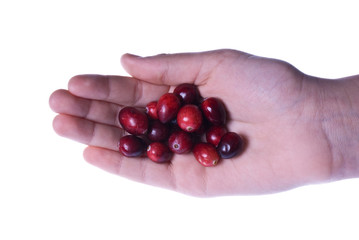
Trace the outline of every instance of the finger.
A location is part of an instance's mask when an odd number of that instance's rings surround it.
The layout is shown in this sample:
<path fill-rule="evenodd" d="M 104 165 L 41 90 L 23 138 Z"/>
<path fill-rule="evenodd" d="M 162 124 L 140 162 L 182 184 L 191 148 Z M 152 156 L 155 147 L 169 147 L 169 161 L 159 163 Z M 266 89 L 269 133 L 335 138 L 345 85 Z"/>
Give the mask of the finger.
<path fill-rule="evenodd" d="M 72 95 L 69 91 L 65 90 L 56 90 L 50 97 L 49 103 L 52 110 L 58 113 L 70 115 L 83 118 L 96 122 L 111 125 L 118 126 L 117 117 L 119 110 L 120 112 L 121 107 L 120 105 L 106 102 L 102 101 L 93 100 L 82 98 Z"/>
<path fill-rule="evenodd" d="M 130 75 L 136 78 L 156 84 L 173 85 L 177 85 L 185 82 L 200 85 L 204 83 L 210 76 L 212 71 L 225 59 L 230 59 L 237 58 L 244 53 L 232 50 L 216 50 L 218 51 L 213 51 L 197 53 L 164 54 L 148 57 L 141 57 L 129 54 L 123 55 L 121 60 L 124 68 Z"/>
<path fill-rule="evenodd" d="M 84 157 L 87 162 L 108 172 L 139 182 L 168 189 L 195 196 L 208 196 L 216 192 L 217 190 L 214 185 L 221 185 L 221 179 L 223 179 L 222 171 L 216 175 L 217 170 L 205 168 L 197 162 L 191 154 L 187 155 L 174 155 L 170 163 L 155 163 L 147 158 L 127 158 L 118 152 L 91 146 L 84 149 Z M 215 179 L 211 180 L 210 174 Z"/>
<path fill-rule="evenodd" d="M 129 179 L 140 182 L 152 185 L 169 189 L 175 190 L 175 178 L 172 171 L 171 164 L 167 163 L 160 164 L 152 162 L 148 159 L 144 158 L 127 158 L 118 152 L 106 149 L 94 147 L 89 146 L 84 151 L 84 159 L 91 164 L 104 170 L 111 173 L 116 174 Z"/>
<path fill-rule="evenodd" d="M 85 98 L 105 101 L 122 105 L 127 105 L 143 107 L 149 102 L 157 99 L 169 90 L 169 86 L 160 86 L 138 80 L 130 77 L 114 76 L 92 75 L 79 75 L 70 79 L 68 86 L 69 91 L 73 94 L 80 97 Z"/>
<path fill-rule="evenodd" d="M 53 127 L 56 133 L 62 136 L 84 144 L 114 150 L 118 150 L 118 142 L 121 136 L 123 136 L 124 132 L 122 129 L 115 127 L 107 125 L 96 123 L 88 120 L 67 115 L 60 114 L 54 118 L 53 123 Z"/>

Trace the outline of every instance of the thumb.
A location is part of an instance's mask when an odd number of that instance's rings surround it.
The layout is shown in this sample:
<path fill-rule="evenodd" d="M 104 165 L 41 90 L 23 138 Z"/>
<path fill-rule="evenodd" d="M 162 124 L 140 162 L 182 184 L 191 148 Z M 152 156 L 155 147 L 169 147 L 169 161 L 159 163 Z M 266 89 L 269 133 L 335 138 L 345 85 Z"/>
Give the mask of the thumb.
<path fill-rule="evenodd" d="M 240 52 L 233 50 L 218 50 L 213 51 L 194 53 L 162 54 L 148 57 L 141 57 L 130 54 L 126 54 L 122 56 L 121 61 L 123 66 L 128 73 L 135 78 L 155 84 L 164 85 L 177 85 L 181 83 L 203 84 L 211 74 L 211 72 L 222 60 L 226 58 L 240 55 Z"/>

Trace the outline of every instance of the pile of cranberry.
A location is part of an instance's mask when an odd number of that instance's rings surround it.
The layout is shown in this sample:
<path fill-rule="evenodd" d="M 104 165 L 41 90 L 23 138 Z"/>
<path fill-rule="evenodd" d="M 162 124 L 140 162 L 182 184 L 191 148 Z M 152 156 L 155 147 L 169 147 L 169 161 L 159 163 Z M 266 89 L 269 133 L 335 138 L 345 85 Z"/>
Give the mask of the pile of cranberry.
<path fill-rule="evenodd" d="M 211 97 L 202 99 L 195 85 L 189 84 L 181 84 L 176 87 L 172 93 L 167 93 L 161 96 L 159 100 L 148 103 L 146 107 L 146 113 L 134 107 L 129 106 L 122 108 L 118 115 L 120 126 L 130 134 L 122 137 L 119 142 L 119 150 L 125 157 L 139 157 L 143 156 L 147 153 L 148 158 L 155 162 L 160 163 L 171 161 L 173 153 L 180 154 L 192 152 L 199 163 L 207 167 L 217 165 L 220 159 L 226 159 L 234 157 L 243 150 L 244 145 L 243 138 L 236 133 L 227 131 L 225 124 L 226 124 L 227 115 L 225 107 L 219 99 Z"/>

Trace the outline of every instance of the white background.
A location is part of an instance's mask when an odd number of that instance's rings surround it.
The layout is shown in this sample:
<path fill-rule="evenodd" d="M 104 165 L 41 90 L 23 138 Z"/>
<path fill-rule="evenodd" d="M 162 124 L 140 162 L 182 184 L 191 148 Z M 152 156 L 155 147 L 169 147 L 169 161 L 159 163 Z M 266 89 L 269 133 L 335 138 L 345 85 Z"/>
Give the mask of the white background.
<path fill-rule="evenodd" d="M 0 7 L 0 239 L 223 239 L 358 239 L 359 195 L 359 180 L 355 179 L 300 188 L 274 195 L 225 197 L 206 199 L 199 199 L 129 181 L 102 171 L 87 164 L 82 158 L 82 145 L 57 136 L 52 130 L 52 119 L 55 115 L 48 106 L 48 98 L 53 90 L 67 87 L 67 81 L 73 75 L 85 73 L 114 74 L 126 74 L 120 64 L 120 56 L 127 52 L 143 55 L 189 51 L 198 51 L 222 48 L 232 48 L 263 56 L 272 57 L 288 61 L 306 73 L 320 77 L 335 78 L 358 74 L 359 38 L 358 34 L 359 18 L 357 1 L 207 1 L 148 1 L 144 0 L 90 1 L 0 0 Z"/>

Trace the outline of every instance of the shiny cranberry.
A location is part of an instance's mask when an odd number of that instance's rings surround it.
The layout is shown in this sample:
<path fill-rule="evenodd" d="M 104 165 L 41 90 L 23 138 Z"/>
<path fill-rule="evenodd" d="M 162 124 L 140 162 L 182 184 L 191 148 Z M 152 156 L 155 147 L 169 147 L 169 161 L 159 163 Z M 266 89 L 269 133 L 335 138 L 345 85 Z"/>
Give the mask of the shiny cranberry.
<path fill-rule="evenodd" d="M 158 120 L 155 120 L 150 122 L 150 125 L 148 129 L 147 136 L 149 139 L 150 140 L 154 142 L 158 142 L 166 140 L 168 138 L 170 130 L 168 124 L 163 123 Z"/>
<path fill-rule="evenodd" d="M 157 101 L 153 101 L 149 103 L 146 106 L 146 112 L 149 117 L 153 119 L 158 119 L 157 112 Z"/>
<path fill-rule="evenodd" d="M 137 137 L 133 135 L 128 135 L 121 137 L 119 143 L 119 150 L 124 156 L 129 157 L 137 157 L 141 156 L 145 153 L 146 149 L 146 144 L 142 139 Z"/>
<path fill-rule="evenodd" d="M 222 158 L 226 159 L 231 158 L 235 156 L 240 152 L 242 151 L 244 144 L 242 137 L 236 133 L 232 132 L 226 132 L 228 133 L 224 134 L 217 148 L 218 152 Z"/>
<path fill-rule="evenodd" d="M 214 125 L 224 125 L 226 121 L 226 111 L 224 105 L 220 100 L 216 98 L 211 97 L 206 99 L 201 103 L 201 109 L 204 115 L 209 121 L 211 123 Z"/>
<path fill-rule="evenodd" d="M 185 84 L 181 84 L 176 87 L 173 92 L 175 94 L 179 97 L 183 104 L 197 104 L 199 100 L 200 96 L 197 88 L 195 85 L 187 83 L 183 83 Z"/>
<path fill-rule="evenodd" d="M 208 143 L 210 143 L 216 147 L 217 147 L 221 139 L 226 132 L 227 134 L 227 129 L 223 126 L 218 126 L 214 125 L 207 130 L 206 135 L 206 139 Z"/>
<path fill-rule="evenodd" d="M 217 165 L 220 159 L 220 157 L 216 150 L 216 148 L 211 144 L 202 142 L 195 145 L 193 149 L 193 153 L 197 161 L 201 164 L 206 167 L 214 166 Z"/>
<path fill-rule="evenodd" d="M 202 120 L 202 114 L 200 110 L 196 105 L 189 104 L 184 106 L 179 110 L 179 111 L 177 115 L 177 122 L 179 127 L 183 130 L 187 132 L 194 132 L 201 128 Z"/>
<path fill-rule="evenodd" d="M 147 156 L 153 161 L 159 163 L 167 162 L 170 161 L 173 154 L 168 147 L 168 146 L 163 143 L 159 142 L 154 142 L 150 144 L 147 149 Z"/>
<path fill-rule="evenodd" d="M 135 135 L 145 134 L 147 132 L 148 126 L 148 119 L 146 114 L 137 109 L 133 107 L 124 107 L 119 113 L 119 121 L 122 127 L 128 132 Z"/>
<path fill-rule="evenodd" d="M 193 140 L 192 136 L 188 133 L 181 130 L 180 130 L 173 132 L 170 136 L 168 142 L 169 147 L 172 152 L 179 154 L 188 153 L 192 148 L 193 144 Z"/>
<path fill-rule="evenodd" d="M 158 118 L 162 123 L 166 123 L 170 121 L 175 118 L 181 106 L 181 104 L 180 100 L 175 94 L 171 93 L 167 93 L 163 95 L 162 95 L 158 101 L 157 104 L 157 114 Z"/>

